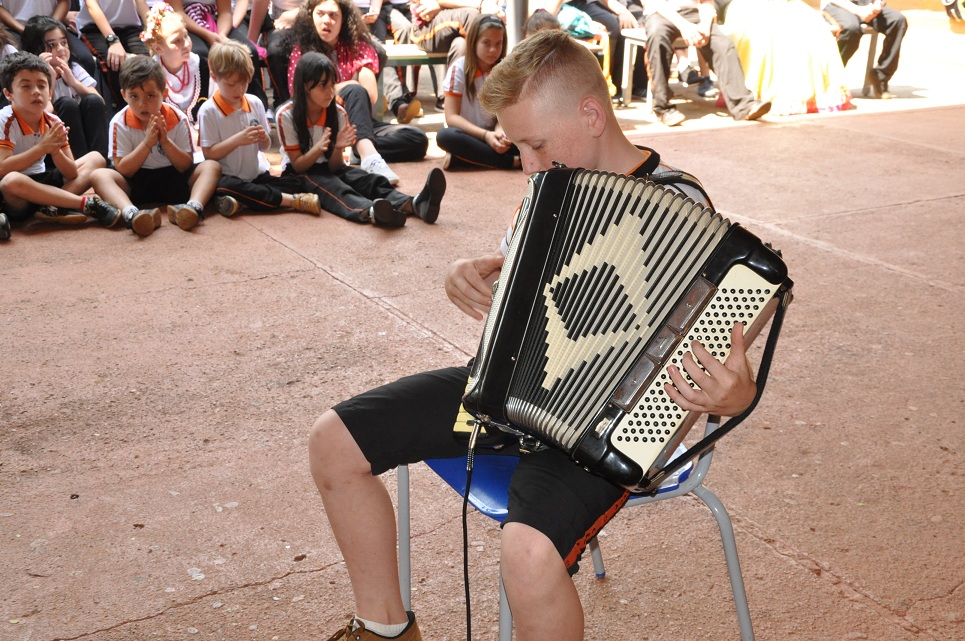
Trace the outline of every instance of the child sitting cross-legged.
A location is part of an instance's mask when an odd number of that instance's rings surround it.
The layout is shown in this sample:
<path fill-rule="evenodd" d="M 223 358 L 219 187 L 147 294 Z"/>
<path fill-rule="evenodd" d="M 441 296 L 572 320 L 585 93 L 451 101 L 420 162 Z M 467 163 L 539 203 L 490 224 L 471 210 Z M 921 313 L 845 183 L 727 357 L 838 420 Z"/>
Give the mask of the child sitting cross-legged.
<path fill-rule="evenodd" d="M 273 176 L 264 153 L 270 146 L 269 127 L 264 106 L 258 98 L 245 92 L 254 72 L 247 47 L 231 40 L 211 46 L 208 59 L 211 75 L 218 87 L 211 99 L 203 104 L 199 112 L 200 144 L 205 158 L 220 162 L 222 170 L 216 193 L 218 211 L 225 216 L 233 216 L 243 208 L 260 211 L 289 208 L 315 215 L 322 214 L 318 195 L 307 192 L 312 188 L 302 176 L 292 174 L 280 177 Z"/>
<path fill-rule="evenodd" d="M 345 111 L 335 101 L 338 72 L 333 62 L 326 56 L 316 52 L 307 52 L 301 56 L 295 68 L 292 100 L 280 107 L 277 118 L 286 176 L 303 176 L 312 186 L 325 210 L 353 222 L 374 224 L 386 227 L 403 227 L 408 215 L 416 215 L 429 224 L 436 221 L 446 189 L 445 174 L 438 167 L 430 170 L 423 188 L 415 198 L 395 189 L 385 176 L 346 165 L 343 161 L 343 150 L 355 143 L 356 129 L 349 123 Z"/>
<path fill-rule="evenodd" d="M 17 52 L 4 57 L 0 65 L 0 84 L 10 104 L 0 110 L 0 186 L 7 216 L 13 221 L 24 220 L 34 213 L 38 219 L 65 224 L 83 224 L 90 216 L 109 228 L 121 218 L 118 209 L 94 196 L 81 196 L 89 189 L 92 173 L 106 165 L 105 158 L 95 151 L 75 160 L 70 149 L 67 129 L 57 117 L 47 111 L 51 93 L 51 68 L 39 56 L 24 52 Z M 49 155 L 55 168 L 48 170 L 44 163 Z"/>
<path fill-rule="evenodd" d="M 131 56 L 122 63 L 119 75 L 121 92 L 128 104 L 111 120 L 109 135 L 115 169 L 99 169 L 92 174 L 91 182 L 97 194 L 119 206 L 128 225 L 138 236 L 147 237 L 162 223 L 159 209 L 144 209 L 148 204 L 178 202 L 183 204 L 167 205 L 168 220 L 184 230 L 191 230 L 204 217 L 203 208 L 213 194 L 221 173 L 220 164 L 209 159 L 195 165 L 193 158 L 194 146 L 186 115 L 163 102 L 167 91 L 163 69 L 156 59 L 145 56 Z"/>

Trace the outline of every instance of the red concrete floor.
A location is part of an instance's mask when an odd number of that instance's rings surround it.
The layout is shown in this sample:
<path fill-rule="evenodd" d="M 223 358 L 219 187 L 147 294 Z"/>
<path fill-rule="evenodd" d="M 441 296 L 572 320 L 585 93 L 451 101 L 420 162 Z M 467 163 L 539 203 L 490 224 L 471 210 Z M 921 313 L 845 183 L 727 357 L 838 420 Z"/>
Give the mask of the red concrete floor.
<path fill-rule="evenodd" d="M 524 190 L 525 176 L 513 172 L 449 173 L 449 191 L 437 226 L 414 220 L 396 232 L 292 213 L 210 218 L 190 234 L 166 223 L 149 239 L 92 226 L 76 231 L 31 224 L 0 246 L 0 364 L 0 641 L 153 639 L 325 640 L 353 614 L 352 592 L 306 465 L 306 433 L 318 413 L 347 396 L 413 371 L 465 362 L 475 350 L 481 326 L 449 305 L 440 285 L 449 262 L 494 247 Z M 858 99 L 849 113 L 735 124 L 706 105 L 683 104 L 691 119 L 678 130 L 663 129 L 638 106 L 620 113 L 630 135 L 703 179 L 719 209 L 782 249 L 797 286 L 764 401 L 747 422 L 721 443 L 707 482 L 732 513 L 757 639 L 913 641 L 965 639 L 965 533 L 962 345 L 965 311 L 965 180 L 965 35 L 952 34 L 939 11 L 914 11 L 892 102 Z M 737 639 L 738 631 L 718 537 L 706 507 L 686 497 L 619 514 L 601 537 L 610 573 L 602 582 L 584 570 L 575 579 L 587 610 L 587 639 Z M 464 639 L 459 500 L 422 466 L 413 467 L 414 601 L 425 639 Z M 496 636 L 498 529 L 475 513 L 469 518 L 476 639 Z M 416 191 L 436 158 L 395 167 L 408 191 Z M 849 68 L 854 89 L 860 92 L 861 68 Z"/>

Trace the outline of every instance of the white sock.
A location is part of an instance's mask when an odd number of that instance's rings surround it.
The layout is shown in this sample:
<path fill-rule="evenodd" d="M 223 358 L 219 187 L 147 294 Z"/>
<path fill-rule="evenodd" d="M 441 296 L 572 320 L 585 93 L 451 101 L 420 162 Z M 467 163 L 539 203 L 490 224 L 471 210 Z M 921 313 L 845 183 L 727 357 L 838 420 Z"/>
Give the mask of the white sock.
<path fill-rule="evenodd" d="M 199 202 L 194 200 L 189 200 L 186 204 L 190 206 L 198 212 L 200 213 L 203 209 L 203 205 Z"/>
<path fill-rule="evenodd" d="M 369 621 L 356 616 L 357 620 L 364 624 L 365 629 L 381 636 L 390 638 L 399 637 L 408 625 L 408 621 L 400 624 L 385 624 Z"/>
<path fill-rule="evenodd" d="M 123 209 L 123 214 L 128 218 L 132 217 L 137 214 L 138 210 L 135 206 L 131 205 Z"/>

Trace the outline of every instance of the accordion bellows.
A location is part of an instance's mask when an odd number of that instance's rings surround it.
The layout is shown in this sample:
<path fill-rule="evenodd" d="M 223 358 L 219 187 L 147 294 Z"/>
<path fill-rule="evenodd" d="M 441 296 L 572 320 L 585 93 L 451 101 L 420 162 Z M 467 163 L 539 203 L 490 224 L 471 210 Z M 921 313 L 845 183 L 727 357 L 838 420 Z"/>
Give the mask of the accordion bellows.
<path fill-rule="evenodd" d="M 751 233 L 677 191 L 631 177 L 580 169 L 556 169 L 533 175 L 520 212 L 464 398 L 464 407 L 480 421 L 561 449 L 587 469 L 638 492 L 663 465 L 698 417 L 678 407 L 664 391 L 668 365 L 679 364 L 694 340 L 700 341 L 717 359 L 725 360 L 730 348 L 730 331 L 735 321 L 744 323 L 751 338 L 773 313 L 777 291 L 789 283 L 783 260 Z"/>

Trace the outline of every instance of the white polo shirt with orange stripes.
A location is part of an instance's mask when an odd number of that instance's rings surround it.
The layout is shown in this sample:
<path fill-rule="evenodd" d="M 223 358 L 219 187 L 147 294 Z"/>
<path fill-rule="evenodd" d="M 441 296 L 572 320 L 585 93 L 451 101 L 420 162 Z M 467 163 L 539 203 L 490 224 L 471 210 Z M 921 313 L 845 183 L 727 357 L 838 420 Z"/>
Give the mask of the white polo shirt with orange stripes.
<path fill-rule="evenodd" d="M 211 99 L 202 104 L 198 114 L 199 126 L 199 143 L 202 148 L 211 147 L 228 139 L 250 126 L 261 126 L 270 135 L 270 131 L 264 106 L 258 97 L 247 94 L 243 95 L 241 108 L 230 107 L 216 89 Z M 259 175 L 269 171 L 270 165 L 266 157 L 257 144 L 244 144 L 236 148 L 219 160 L 222 167 L 222 174 L 248 181 L 252 180 Z"/>
<path fill-rule="evenodd" d="M 49 127 L 60 121 L 54 114 L 43 112 L 38 129 L 35 131 L 17 114 L 11 104 L 0 109 L 0 147 L 11 150 L 15 156 L 27 151 L 39 144 Z M 20 173 L 27 175 L 36 175 L 46 171 L 45 160 L 46 156 L 42 156 L 30 166 Z"/>
<path fill-rule="evenodd" d="M 112 159 L 122 158 L 131 153 L 146 137 L 145 126 L 129 108 L 126 106 L 111 119 L 109 134 L 109 146 Z M 178 147 L 187 153 L 194 155 L 194 146 L 187 118 L 182 112 L 167 104 L 161 104 L 161 110 L 168 137 Z M 171 162 L 159 142 L 153 146 L 150 153 L 141 166 L 142 169 L 156 169 L 171 166 Z"/>

